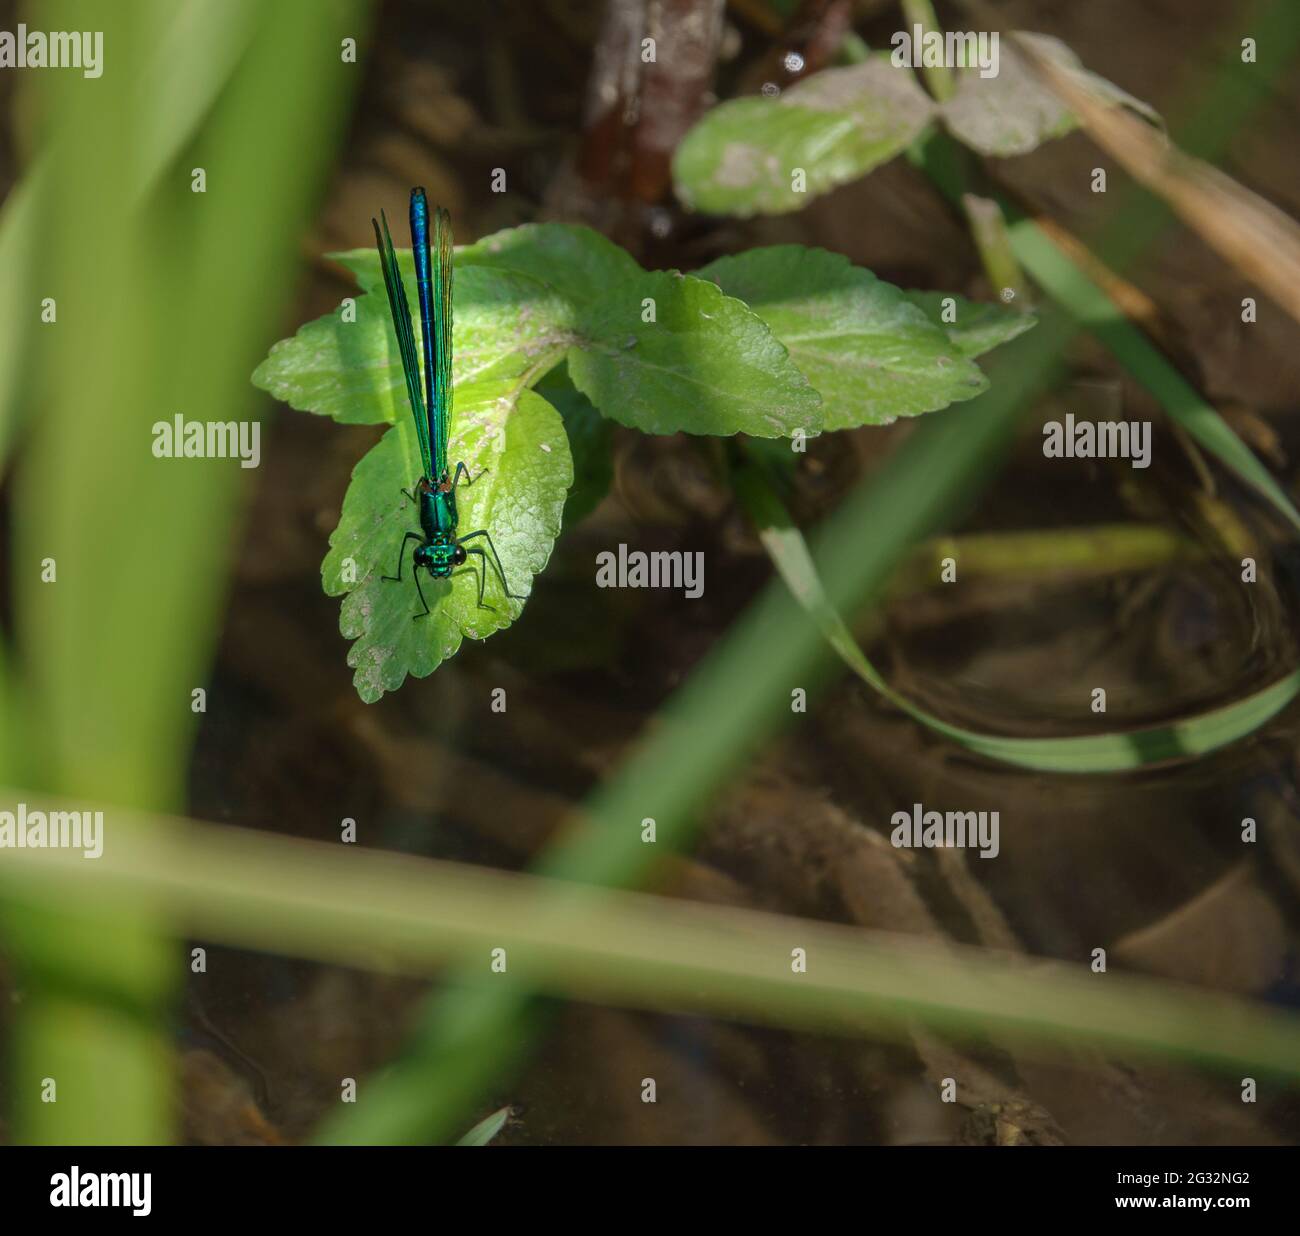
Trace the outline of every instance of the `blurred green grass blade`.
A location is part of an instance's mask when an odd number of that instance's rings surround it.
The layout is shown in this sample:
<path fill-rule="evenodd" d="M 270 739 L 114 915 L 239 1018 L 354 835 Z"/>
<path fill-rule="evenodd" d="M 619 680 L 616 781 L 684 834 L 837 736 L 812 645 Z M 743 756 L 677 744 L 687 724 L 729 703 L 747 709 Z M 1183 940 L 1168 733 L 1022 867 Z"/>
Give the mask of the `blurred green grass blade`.
<path fill-rule="evenodd" d="M 138 194 L 147 192 L 196 133 L 219 98 L 261 26 L 258 0 L 153 0 L 160 34 L 148 67 L 149 87 L 154 103 L 141 117 L 144 128 L 135 163 Z"/>
<path fill-rule="evenodd" d="M 43 213 L 43 202 L 50 180 L 47 169 L 41 168 L 29 173 L 24 180 L 14 187 L 0 207 L 0 270 L 5 274 L 0 280 L 0 476 L 4 475 L 24 389 L 30 373 L 32 342 L 38 323 L 40 297 L 34 287 L 31 256 L 36 252 L 38 221 Z"/>
<path fill-rule="evenodd" d="M 145 130 L 132 145 L 122 168 L 133 195 L 140 199 L 151 190 L 168 165 L 193 138 L 196 130 L 221 93 L 258 26 L 256 0 L 179 0 L 136 0 L 143 30 L 152 25 L 159 33 L 154 52 L 140 68 L 139 94 L 154 101 L 141 117 Z M 29 261 L 42 245 L 41 220 L 46 217 L 45 196 L 52 189 L 51 150 L 43 147 L 0 207 L 0 360 L 0 476 L 20 417 L 21 393 L 38 321 L 39 299 L 47 293 L 33 284 Z M 104 23 L 94 13 L 64 4 L 68 14 L 63 29 L 103 29 Z M 77 138 L 66 130 L 51 137 L 52 142 L 72 143 Z M 117 59 L 118 51 L 110 47 L 107 55 Z M 124 28 L 108 23 L 115 34 Z M 40 88 L 23 82 L 21 89 Z"/>
<path fill-rule="evenodd" d="M 358 71 L 341 63 L 339 37 L 356 31 L 357 3 L 321 7 L 304 0 L 257 6 L 146 1 L 110 7 L 64 1 L 42 11 L 54 29 L 104 30 L 105 75 L 38 74 L 50 140 L 39 155 L 40 232 L 18 240 L 42 256 L 41 294 L 57 298 L 58 323 L 43 327 L 34 359 L 25 451 L 14 488 L 14 610 L 25 675 L 23 784 L 56 794 L 156 808 L 178 804 L 184 791 L 192 727 L 191 690 L 207 681 L 239 498 L 248 478 L 235 460 L 159 460 L 152 453 L 152 425 L 180 411 L 190 421 L 249 420 L 256 414 L 244 377 L 264 346 L 291 288 L 297 245 Z M 167 1000 L 182 972 L 168 926 L 143 906 L 121 909 L 110 918 L 54 911 L 21 899 L 2 908 L 26 996 L 16 1016 L 13 1133 L 17 1140 L 64 1144 L 165 1142 L 173 1120 Z M 33 1077 L 81 1079 L 55 1103 L 43 1103 Z M 207 170 L 208 192 L 191 193 L 190 166 Z M 168 41 L 177 14 L 199 21 Z M 41 562 L 57 563 L 57 581 L 40 583 Z M 187 110 L 178 99 L 190 81 L 196 91 Z"/>
<path fill-rule="evenodd" d="M 919 707 L 891 688 L 862 652 L 850 630 L 828 600 L 803 536 L 757 468 L 745 467 L 733 475 L 737 491 L 758 528 L 762 542 L 794 596 L 814 620 L 841 659 L 865 683 L 924 726 L 981 755 L 1023 768 L 1062 773 L 1110 773 L 1127 771 L 1165 760 L 1202 755 L 1242 738 L 1262 726 L 1300 693 L 1300 670 L 1242 700 L 1190 718 L 1133 731 L 1071 737 L 1035 739 L 988 735 L 948 724 Z"/>
<path fill-rule="evenodd" d="M 962 1037 L 1007 1036 L 1025 1044 L 1088 1043 L 1284 1077 L 1300 1077 L 1300 1014 L 1165 981 L 1112 972 L 1101 983 L 1082 960 L 1074 964 L 727 906 L 549 882 L 532 876 L 372 850 L 344 853 L 339 846 L 232 828 L 113 811 L 114 842 L 93 865 L 69 851 L 28 849 L 0 868 L 0 887 L 62 907 L 109 915 L 124 905 L 145 905 L 172 919 L 191 937 L 327 962 L 422 975 L 433 973 L 450 957 L 470 956 L 485 974 L 494 948 L 505 949 L 507 968 L 489 981 L 504 993 L 526 988 L 624 1007 L 693 1012 L 763 1024 L 849 1035 L 896 1036 L 919 1024 Z M 408 1092 L 401 1109 L 439 1109 L 442 1091 Z M 793 946 L 806 950 L 808 971 L 796 974 L 789 963 Z M 385 1083 L 372 1078 L 360 1086 L 363 1097 Z"/>

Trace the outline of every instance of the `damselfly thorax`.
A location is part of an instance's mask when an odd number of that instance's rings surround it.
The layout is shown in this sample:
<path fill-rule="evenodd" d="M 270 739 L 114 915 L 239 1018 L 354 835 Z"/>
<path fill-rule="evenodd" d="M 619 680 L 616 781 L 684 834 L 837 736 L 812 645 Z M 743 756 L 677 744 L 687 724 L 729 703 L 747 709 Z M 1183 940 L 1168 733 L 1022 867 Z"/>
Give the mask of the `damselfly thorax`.
<path fill-rule="evenodd" d="M 457 544 L 458 516 L 454 489 L 449 480 L 435 487 L 427 478 L 421 478 L 416 487 L 420 522 L 425 542 L 415 551 L 414 560 L 417 567 L 424 566 L 437 578 L 448 578 L 455 568 L 465 564 L 466 550 Z"/>

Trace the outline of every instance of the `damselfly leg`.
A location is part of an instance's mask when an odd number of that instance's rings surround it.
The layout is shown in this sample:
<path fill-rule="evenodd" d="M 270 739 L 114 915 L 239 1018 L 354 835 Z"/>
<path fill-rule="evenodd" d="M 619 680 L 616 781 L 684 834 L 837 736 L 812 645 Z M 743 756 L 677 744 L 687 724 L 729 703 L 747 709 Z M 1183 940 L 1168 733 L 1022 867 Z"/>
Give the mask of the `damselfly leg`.
<path fill-rule="evenodd" d="M 422 541 L 421 537 L 418 533 L 408 531 L 403 540 L 401 548 L 399 551 L 399 562 L 396 576 L 381 576 L 381 579 L 388 582 L 401 582 L 403 561 L 407 543 L 411 540 Z"/>
<path fill-rule="evenodd" d="M 457 545 L 464 546 L 467 541 L 480 537 L 485 538 L 491 557 L 480 547 L 468 547 L 465 552 L 477 554 L 482 557 L 485 564 L 490 563 L 499 577 L 503 590 L 508 597 L 515 599 L 526 599 L 525 595 L 511 592 L 490 534 L 485 528 L 467 534 L 457 539 Z M 484 591 L 485 575 L 480 577 L 479 598 L 479 606 L 489 608 L 483 605 L 482 599 Z"/>
<path fill-rule="evenodd" d="M 408 542 L 412 540 L 422 543 L 423 539 L 418 533 L 408 531 L 403 540 L 399 555 L 397 575 L 393 576 L 381 575 L 381 580 L 388 582 L 402 582 L 402 570 L 405 551 Z M 419 576 L 419 569 L 418 565 L 413 564 L 413 575 L 424 611 L 413 616 L 413 619 L 429 616 L 430 611 L 423 594 Z"/>
<path fill-rule="evenodd" d="M 413 572 L 418 594 L 423 606 L 423 612 L 412 616 L 414 620 L 430 616 L 430 610 L 424 597 L 420 581 L 418 566 L 412 570 Z"/>

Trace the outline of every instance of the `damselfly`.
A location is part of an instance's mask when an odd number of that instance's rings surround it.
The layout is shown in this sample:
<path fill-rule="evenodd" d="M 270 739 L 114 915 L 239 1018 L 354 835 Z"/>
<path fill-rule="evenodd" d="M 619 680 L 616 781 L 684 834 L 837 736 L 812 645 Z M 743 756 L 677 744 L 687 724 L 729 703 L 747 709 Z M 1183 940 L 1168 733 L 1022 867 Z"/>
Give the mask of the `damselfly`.
<path fill-rule="evenodd" d="M 439 206 L 433 221 L 435 260 L 431 253 L 429 208 L 423 187 L 411 191 L 410 224 L 419 305 L 425 378 L 423 395 L 410 311 L 384 212 L 381 224 L 372 219 L 410 403 L 415 420 L 423 472 L 411 490 L 400 491 L 418 507 L 421 532 L 407 531 L 400 548 L 397 575 L 381 578 L 400 583 L 406 546 L 411 539 L 419 543 L 413 555 L 413 573 L 423 609 L 417 619 L 431 614 L 420 584 L 419 571 L 423 566 L 435 579 L 447 579 L 473 555 L 480 557 L 483 568 L 478 573 L 478 603 L 481 608 L 494 608 L 483 603 L 487 565 L 491 563 L 508 598 L 524 599 L 511 592 L 489 531 L 482 529 L 458 537 L 456 490 L 462 478 L 467 487 L 475 483 L 463 461 L 448 469 L 448 439 L 452 400 L 452 319 L 453 244 L 449 215 Z M 488 548 L 465 544 L 482 537 Z"/>

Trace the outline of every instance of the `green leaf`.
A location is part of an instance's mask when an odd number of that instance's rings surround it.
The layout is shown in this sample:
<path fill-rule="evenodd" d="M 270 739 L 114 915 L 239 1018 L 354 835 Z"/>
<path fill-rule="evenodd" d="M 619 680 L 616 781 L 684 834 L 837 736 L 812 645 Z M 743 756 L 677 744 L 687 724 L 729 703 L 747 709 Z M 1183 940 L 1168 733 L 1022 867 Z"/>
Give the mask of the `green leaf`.
<path fill-rule="evenodd" d="M 455 253 L 457 276 L 470 265 L 524 273 L 557 289 L 571 301 L 579 302 L 608 290 L 613 284 L 640 275 L 642 268 L 628 252 L 588 226 L 542 222 L 505 229 L 459 249 Z M 364 291 L 383 290 L 382 275 L 374 248 L 361 248 L 327 255 L 352 273 Z M 408 282 L 415 278 L 411 249 L 398 249 L 397 253 L 403 276 Z"/>
<path fill-rule="evenodd" d="M 725 295 L 714 283 L 673 272 L 653 272 L 626 283 L 593 304 L 582 316 L 583 343 L 569 353 L 569 372 L 573 382 L 607 417 L 645 432 L 731 435 L 741 432 L 760 437 L 789 437 L 798 429 L 810 436 L 821 431 L 821 399 L 765 324 L 741 302 Z M 655 321 L 642 320 L 652 306 Z"/>
<path fill-rule="evenodd" d="M 475 1125 L 455 1143 L 460 1146 L 486 1146 L 497 1136 L 505 1125 L 511 1113 L 511 1108 L 506 1106 L 489 1115 Z"/>
<path fill-rule="evenodd" d="M 493 570 L 488 569 L 484 609 L 477 605 L 478 558 L 448 580 L 436 581 L 423 572 L 420 582 L 432 616 L 413 619 L 421 609 L 411 571 L 411 549 L 406 550 L 402 582 L 384 582 L 380 576 L 395 574 L 404 534 L 420 529 L 417 508 L 400 492 L 416 479 L 418 460 L 414 426 L 406 416 L 357 465 L 321 572 L 326 594 L 344 596 L 339 630 L 354 643 L 348 655 L 359 697 L 370 703 L 400 686 L 408 674 L 423 678 L 459 649 L 463 638 L 485 639 L 519 616 L 523 602 L 505 597 Z M 539 395 L 515 383 L 487 382 L 458 389 L 449 449 L 451 461 L 464 461 L 474 481 L 457 489 L 460 535 L 485 528 L 490 532 L 512 593 L 528 594 L 533 577 L 544 568 L 561 525 L 561 514 L 573 474 L 568 441 L 558 413 Z M 346 571 L 354 563 L 355 582 Z"/>
<path fill-rule="evenodd" d="M 457 269 L 478 266 L 521 272 L 551 286 L 574 305 L 581 305 L 605 293 L 618 284 L 641 275 L 643 270 L 629 253 L 599 233 L 585 226 L 553 223 L 523 225 L 496 233 L 458 251 L 456 255 Z"/>
<path fill-rule="evenodd" d="M 1017 54 L 1013 40 L 1006 40 L 997 76 L 984 78 L 976 68 L 959 70 L 957 92 L 942 108 L 943 121 L 955 137 L 981 154 L 1004 157 L 1029 153 L 1045 141 L 1063 136 L 1079 126 L 1079 120 L 1044 83 L 1025 57 Z M 1029 32 L 1016 32 L 1034 50 L 1063 68 L 1079 83 L 1105 103 L 1127 106 L 1154 123 L 1162 124 L 1158 114 L 1145 103 L 1082 67 L 1082 62 L 1068 46 L 1055 37 Z"/>
<path fill-rule="evenodd" d="M 904 297 L 923 311 L 932 323 L 939 327 L 965 357 L 973 359 L 1019 336 L 1036 324 L 1037 318 L 1034 314 L 1011 309 L 995 303 L 974 302 L 951 293 L 929 291 L 905 290 Z M 952 321 L 943 320 L 946 301 L 952 301 Z"/>
<path fill-rule="evenodd" d="M 355 321 L 345 321 L 341 309 L 304 325 L 293 338 L 277 342 L 252 376 L 252 383 L 299 410 L 330 416 L 342 423 L 393 423 L 412 418 L 386 294 L 381 291 L 355 297 Z M 513 379 L 558 360 L 573 337 L 572 313 L 566 301 L 543 284 L 523 274 L 474 267 L 458 273 L 455 281 L 453 379 L 458 389 L 463 383 Z M 411 267 L 409 250 L 399 253 L 399 265 Z M 374 279 L 379 279 L 377 257 L 369 254 Z"/>
<path fill-rule="evenodd" d="M 593 510 L 608 493 L 613 478 L 612 449 L 613 426 L 610 420 L 602 416 L 585 396 L 573 386 L 566 366 L 564 361 L 540 380 L 534 389 L 558 411 L 564 423 L 572 455 L 575 480 L 567 498 L 563 516 L 563 527 L 570 528 Z"/>
<path fill-rule="evenodd" d="M 988 387 L 984 375 L 925 314 L 898 289 L 837 254 L 794 244 L 753 250 L 737 256 L 721 258 L 698 272 L 750 306 L 789 349 L 790 357 L 824 399 L 825 429 L 842 429 L 923 414 L 975 396 Z"/>
<path fill-rule="evenodd" d="M 820 399 L 760 318 L 713 287 L 673 272 L 646 272 L 625 252 L 589 228 L 538 223 L 495 234 L 457 253 L 455 358 L 458 379 L 475 380 L 544 372 L 567 351 L 570 381 L 604 416 L 647 432 L 789 436 L 797 428 L 812 436 L 821 430 Z M 256 383 L 297 407 L 351 420 L 392 420 L 405 414 L 405 387 L 385 300 L 377 291 L 358 300 L 358 322 L 350 327 L 333 316 L 305 326 L 295 339 L 277 345 L 255 375 Z M 377 260 L 364 250 L 334 256 L 373 288 L 380 281 Z M 399 265 L 411 271 L 410 252 L 398 251 Z M 654 302 L 654 322 L 642 321 L 649 301 Z M 348 335 L 361 326 L 368 334 Z"/>
<path fill-rule="evenodd" d="M 862 176 L 905 149 L 929 123 L 936 109 L 910 70 L 892 67 L 887 56 L 874 56 L 858 65 L 821 71 L 794 86 L 779 98 L 742 98 L 718 105 L 684 137 L 673 160 L 677 196 L 690 208 L 716 213 L 743 216 L 792 212 L 803 208 L 811 198 Z M 796 170 L 804 172 L 804 189 L 796 184 Z"/>

